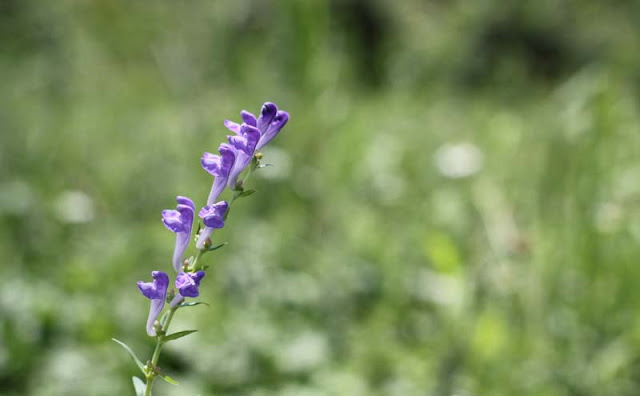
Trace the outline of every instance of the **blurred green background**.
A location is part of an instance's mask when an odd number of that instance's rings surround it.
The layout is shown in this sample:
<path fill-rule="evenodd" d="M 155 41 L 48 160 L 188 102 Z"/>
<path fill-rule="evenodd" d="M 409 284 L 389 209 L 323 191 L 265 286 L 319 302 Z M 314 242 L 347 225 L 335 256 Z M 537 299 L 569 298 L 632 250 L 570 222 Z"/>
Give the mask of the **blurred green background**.
<path fill-rule="evenodd" d="M 198 158 L 225 139 L 224 119 L 239 120 L 240 109 L 258 112 L 263 101 L 273 101 L 292 115 L 288 126 L 262 153 L 273 166 L 260 171 L 252 183 L 259 193 L 238 202 L 225 228 L 215 239 L 230 245 L 205 258 L 211 267 L 201 289 L 201 300 L 211 304 L 178 311 L 173 328 L 201 330 L 166 347 L 160 364 L 181 386 L 157 382 L 155 395 L 391 395 L 640 395 L 640 50 L 640 2 L 636 1 L 340 1 L 38 1 L 6 0 L 0 1 L 0 275 L 0 395 L 133 395 L 130 379 L 137 367 L 110 338 L 122 339 L 147 359 L 154 345 L 144 330 L 148 304 L 134 285 L 158 268 L 169 271 L 174 237 L 160 222 L 160 210 L 174 207 L 176 194 L 191 196 L 201 207 L 212 182 Z"/>

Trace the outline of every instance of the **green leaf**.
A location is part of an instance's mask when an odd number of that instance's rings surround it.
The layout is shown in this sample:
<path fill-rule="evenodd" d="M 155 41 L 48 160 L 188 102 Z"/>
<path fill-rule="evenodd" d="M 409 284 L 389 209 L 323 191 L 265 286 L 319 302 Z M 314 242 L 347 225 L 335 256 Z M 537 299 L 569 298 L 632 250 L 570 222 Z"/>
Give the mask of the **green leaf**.
<path fill-rule="evenodd" d="M 209 306 L 209 304 L 204 302 L 197 301 L 195 302 L 186 302 L 179 305 L 179 307 L 189 307 L 203 304 Z"/>
<path fill-rule="evenodd" d="M 173 385 L 178 385 L 178 382 L 173 379 L 170 377 L 161 373 L 158 373 L 158 377 L 159 376 L 164 380 L 169 383 Z"/>
<path fill-rule="evenodd" d="M 266 163 L 267 164 L 261 164 L 258 166 L 257 167 L 258 169 L 267 167 L 272 166 L 274 165 L 270 164 Z"/>
<path fill-rule="evenodd" d="M 140 360 L 129 346 L 122 342 L 114 338 L 111 339 L 120 345 L 126 350 L 143 373 L 144 375 L 144 366 Z"/>
<path fill-rule="evenodd" d="M 229 242 L 225 242 L 215 246 L 212 246 L 206 249 L 206 251 L 213 251 L 218 249 L 222 247 L 227 245 L 228 243 Z"/>
<path fill-rule="evenodd" d="M 255 190 L 245 190 L 239 194 L 239 197 L 246 197 L 251 195 L 257 191 Z"/>
<path fill-rule="evenodd" d="M 187 330 L 178 332 L 165 336 L 162 340 L 163 344 L 170 341 L 178 339 L 193 333 L 197 331 L 198 330 Z"/>
<path fill-rule="evenodd" d="M 139 378 L 135 376 L 132 379 L 134 387 L 136 394 L 136 396 L 144 396 L 145 390 L 146 390 L 146 386 L 144 382 Z"/>

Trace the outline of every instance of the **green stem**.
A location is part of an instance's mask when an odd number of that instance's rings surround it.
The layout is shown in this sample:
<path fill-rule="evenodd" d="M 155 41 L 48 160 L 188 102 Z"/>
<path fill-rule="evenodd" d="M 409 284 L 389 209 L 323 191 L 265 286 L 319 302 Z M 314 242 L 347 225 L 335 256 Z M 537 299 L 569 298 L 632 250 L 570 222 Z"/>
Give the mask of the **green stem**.
<path fill-rule="evenodd" d="M 197 271 L 198 270 L 198 266 L 197 265 L 199 260 L 206 252 L 206 250 L 199 250 L 198 254 L 197 255 L 192 264 L 193 270 L 193 271 Z"/>
<path fill-rule="evenodd" d="M 175 313 L 180 306 L 176 306 L 169 310 L 166 320 L 161 322 L 162 329 L 156 337 L 156 344 L 150 363 L 147 364 L 146 384 L 144 396 L 151 396 L 151 392 L 154 381 L 157 374 L 157 366 L 164 342 L 164 339 L 168 331 L 170 325 Z M 201 249 L 192 264 L 195 271 L 199 268 L 197 266 L 199 260 L 206 251 Z"/>
<path fill-rule="evenodd" d="M 163 344 L 164 337 L 167 332 L 173 317 L 178 307 L 175 307 L 170 310 L 165 324 L 162 329 L 162 333 L 156 337 L 157 340 L 156 345 L 151 361 L 150 366 L 147 367 L 148 371 L 146 378 L 145 396 L 151 396 L 151 392 L 154 380 L 157 374 L 156 369 L 160 356 Z M 198 254 L 198 259 L 200 256 Z"/>

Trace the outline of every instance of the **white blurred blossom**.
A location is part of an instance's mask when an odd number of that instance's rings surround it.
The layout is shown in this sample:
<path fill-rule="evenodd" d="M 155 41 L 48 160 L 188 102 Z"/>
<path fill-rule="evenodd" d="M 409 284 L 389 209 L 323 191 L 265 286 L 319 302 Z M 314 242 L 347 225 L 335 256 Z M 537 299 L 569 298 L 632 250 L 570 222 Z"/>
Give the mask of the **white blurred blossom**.
<path fill-rule="evenodd" d="M 88 222 L 94 219 L 94 210 L 93 199 L 85 193 L 81 191 L 65 191 L 57 196 L 54 204 L 54 208 L 56 216 L 60 221 L 67 223 L 73 223 L 75 224 Z"/>
<path fill-rule="evenodd" d="M 451 178 L 461 178 L 470 176 L 480 171 L 483 165 L 483 155 L 479 148 L 470 143 L 460 143 L 458 144 L 445 144 L 438 148 L 434 157 L 434 161 L 437 168 L 443 176 Z"/>
<path fill-rule="evenodd" d="M 305 371 L 313 369 L 325 362 L 328 358 L 328 342 L 326 338 L 323 334 L 312 332 L 307 332 L 293 339 L 280 350 L 276 357 L 277 364 L 283 371 L 292 372 Z"/>

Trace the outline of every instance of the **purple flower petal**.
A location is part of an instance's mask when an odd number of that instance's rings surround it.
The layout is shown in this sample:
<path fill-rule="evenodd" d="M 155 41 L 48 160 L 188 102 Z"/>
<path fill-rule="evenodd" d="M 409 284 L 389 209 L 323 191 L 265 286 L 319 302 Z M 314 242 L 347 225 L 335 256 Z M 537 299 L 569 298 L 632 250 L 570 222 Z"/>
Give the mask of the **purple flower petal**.
<path fill-rule="evenodd" d="M 191 230 L 195 211 L 193 206 L 189 206 L 182 204 L 177 204 L 177 210 L 180 214 L 183 227 L 186 232 Z M 193 202 L 190 203 L 193 205 Z"/>
<path fill-rule="evenodd" d="M 214 203 L 225 188 L 228 179 L 225 177 L 215 177 L 214 181 L 207 200 L 207 205 L 210 205 Z"/>
<path fill-rule="evenodd" d="M 235 159 L 235 151 L 233 147 L 227 144 L 221 143 L 218 149 L 220 156 L 221 160 L 220 161 L 220 172 L 223 177 L 227 177 L 230 171 L 233 166 Z"/>
<path fill-rule="evenodd" d="M 229 206 L 226 201 L 222 201 L 212 205 L 206 206 L 200 210 L 199 215 L 203 220 L 205 226 L 213 228 L 224 228 L 224 217 L 227 211 Z"/>
<path fill-rule="evenodd" d="M 232 147 L 238 151 L 242 151 L 249 156 L 253 156 L 254 151 L 257 143 L 260 139 L 260 131 L 255 127 L 246 124 L 242 124 L 241 129 L 239 135 L 232 136 L 232 135 L 227 136 L 229 143 Z"/>
<path fill-rule="evenodd" d="M 205 271 L 199 271 L 195 273 L 186 273 L 182 272 L 177 275 L 175 283 L 175 286 L 183 297 L 199 297 L 199 288 L 201 281 L 205 275 Z"/>
<path fill-rule="evenodd" d="M 142 294 L 146 297 L 150 299 L 163 299 L 166 297 L 166 293 L 169 283 L 169 279 L 168 275 L 164 272 L 160 271 L 153 271 L 151 274 L 154 280 L 151 282 L 145 282 L 139 281 L 137 284 Z"/>
<path fill-rule="evenodd" d="M 247 111 L 243 110 L 240 112 L 243 123 L 256 127 L 257 125 L 257 120 L 255 116 L 251 113 Z"/>
<path fill-rule="evenodd" d="M 249 147 L 247 139 L 243 136 L 239 135 L 228 135 L 227 137 L 230 145 L 238 151 L 242 152 L 246 155 L 251 155 L 250 147 Z"/>
<path fill-rule="evenodd" d="M 195 213 L 195 205 L 193 201 L 189 198 L 184 196 L 177 196 L 176 199 L 179 205 L 180 204 L 189 206 Z"/>
<path fill-rule="evenodd" d="M 273 103 L 267 102 L 262 105 L 261 113 L 257 121 L 257 126 L 260 131 L 265 131 L 269 125 L 270 125 L 278 110 L 277 106 Z"/>
<path fill-rule="evenodd" d="M 171 301 L 170 303 L 170 307 L 173 308 L 174 308 L 183 302 L 186 299 L 179 293 L 177 293 Z"/>
<path fill-rule="evenodd" d="M 146 325 L 146 331 L 149 336 L 156 336 L 156 333 L 154 325 L 157 318 L 162 311 L 165 303 L 165 299 L 159 300 L 161 299 L 155 299 L 151 301 L 150 308 Z"/>
<path fill-rule="evenodd" d="M 263 147 L 273 139 L 287 123 L 289 119 L 289 114 L 285 111 L 278 111 L 272 121 L 266 129 L 267 130 L 261 129 L 262 135 L 259 142 L 256 147 L 256 151 Z"/>
<path fill-rule="evenodd" d="M 182 222 L 180 213 L 176 210 L 162 210 L 162 220 L 167 229 L 175 233 L 184 231 L 184 227 Z"/>
<path fill-rule="evenodd" d="M 217 171 L 220 167 L 221 158 L 217 155 L 212 154 L 206 151 L 201 158 L 201 166 L 208 172 L 213 176 L 217 176 Z"/>
<path fill-rule="evenodd" d="M 237 155 L 235 164 L 230 173 L 228 178 L 227 185 L 230 189 L 235 189 L 237 179 L 240 174 L 247 167 L 251 161 L 252 156 L 250 156 L 239 150 Z"/>
<path fill-rule="evenodd" d="M 260 130 L 257 128 L 243 123 L 241 130 L 242 135 L 246 138 L 248 147 L 250 151 L 247 155 L 252 156 L 255 149 L 256 145 L 260 139 L 261 135 Z"/>
<path fill-rule="evenodd" d="M 205 226 L 210 227 L 215 229 L 219 229 L 224 227 L 224 220 L 220 218 L 214 216 L 210 216 L 203 219 L 203 224 L 204 222 Z"/>
<path fill-rule="evenodd" d="M 218 148 L 220 155 L 216 155 L 205 152 L 201 160 L 201 163 L 204 169 L 214 176 L 214 180 L 207 202 L 208 205 L 213 204 L 224 189 L 230 172 L 235 162 L 236 154 L 236 149 L 230 145 L 223 143 Z"/>
<path fill-rule="evenodd" d="M 256 128 L 246 124 L 242 124 L 241 129 L 241 135 L 237 136 L 228 136 L 229 142 L 237 151 L 235 161 L 230 173 L 227 184 L 229 188 L 234 189 L 238 175 L 248 166 L 255 151 L 256 146 L 260 138 L 260 131 Z"/>
<path fill-rule="evenodd" d="M 189 243 L 195 213 L 193 201 L 187 197 L 179 196 L 176 199 L 178 203 L 177 210 L 163 210 L 162 217 L 163 222 L 167 228 L 176 234 L 176 241 L 172 261 L 174 269 L 177 273 L 182 266 L 181 259 Z"/>
<path fill-rule="evenodd" d="M 229 120 L 225 120 L 224 123 L 225 127 L 231 131 L 237 134 L 240 134 L 240 124 L 238 124 L 234 122 Z"/>
<path fill-rule="evenodd" d="M 151 304 L 147 321 L 146 328 L 147 334 L 150 336 L 156 336 L 154 325 L 157 318 L 164 306 L 169 282 L 169 278 L 167 274 L 161 271 L 153 271 L 151 274 L 153 278 L 153 282 L 144 282 L 140 281 L 137 283 L 139 289 L 143 295 L 151 300 Z"/>

